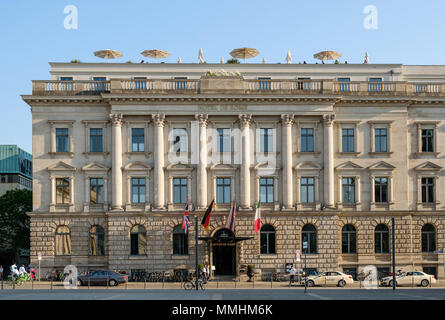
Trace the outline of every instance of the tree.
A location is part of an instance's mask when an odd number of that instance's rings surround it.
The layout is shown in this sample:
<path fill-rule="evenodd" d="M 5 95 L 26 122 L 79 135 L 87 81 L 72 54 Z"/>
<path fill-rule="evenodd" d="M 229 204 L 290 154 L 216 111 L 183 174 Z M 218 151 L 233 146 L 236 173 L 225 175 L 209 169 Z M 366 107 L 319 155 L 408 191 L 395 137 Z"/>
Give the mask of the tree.
<path fill-rule="evenodd" d="M 240 64 L 239 60 L 235 58 L 227 60 L 226 64 Z"/>
<path fill-rule="evenodd" d="M 30 246 L 30 217 L 25 213 L 32 211 L 32 191 L 28 190 L 21 190 L 17 189 L 15 190 L 7 191 L 4 195 L 0 197 L 0 250 L 11 251 L 17 253 L 17 249 L 22 248 L 28 249 Z"/>

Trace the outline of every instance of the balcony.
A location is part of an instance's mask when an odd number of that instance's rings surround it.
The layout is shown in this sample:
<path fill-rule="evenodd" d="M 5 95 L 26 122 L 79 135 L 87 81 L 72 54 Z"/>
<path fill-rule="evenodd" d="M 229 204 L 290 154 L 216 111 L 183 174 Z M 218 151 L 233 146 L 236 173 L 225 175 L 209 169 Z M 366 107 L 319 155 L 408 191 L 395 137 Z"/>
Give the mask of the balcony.
<path fill-rule="evenodd" d="M 386 82 L 339 82 L 331 80 L 250 80 L 238 77 L 228 78 L 208 78 L 204 77 L 200 79 L 114 79 L 107 81 L 67 81 L 39 80 L 33 81 L 33 96 L 65 96 L 88 95 L 100 95 L 104 93 L 119 94 L 153 94 L 164 95 L 173 94 L 177 95 L 184 94 L 224 94 L 261 95 L 317 95 L 321 94 L 339 96 L 367 96 L 380 97 L 403 96 L 429 97 L 436 96 L 445 96 L 445 83 L 438 83 Z"/>

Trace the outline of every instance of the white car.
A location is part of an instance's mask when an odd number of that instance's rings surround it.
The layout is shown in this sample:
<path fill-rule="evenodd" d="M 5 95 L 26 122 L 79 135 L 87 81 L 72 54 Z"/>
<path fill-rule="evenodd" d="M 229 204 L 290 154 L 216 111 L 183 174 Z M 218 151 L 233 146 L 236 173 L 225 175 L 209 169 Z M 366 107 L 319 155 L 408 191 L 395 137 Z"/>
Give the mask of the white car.
<path fill-rule="evenodd" d="M 307 280 L 307 284 L 309 287 L 318 286 L 336 286 L 343 287 L 347 285 L 353 285 L 354 281 L 351 275 L 348 275 L 341 272 L 335 271 L 328 271 L 315 276 L 314 275 L 308 276 Z M 304 278 L 301 280 L 301 284 L 304 284 L 305 281 Z"/>
<path fill-rule="evenodd" d="M 405 272 L 397 276 L 396 277 L 396 286 L 413 285 L 426 287 L 437 282 L 434 275 L 430 275 L 420 271 L 413 271 L 411 272 Z M 385 277 L 381 279 L 381 285 L 386 286 L 393 286 L 393 276 L 388 276 L 390 277 Z"/>

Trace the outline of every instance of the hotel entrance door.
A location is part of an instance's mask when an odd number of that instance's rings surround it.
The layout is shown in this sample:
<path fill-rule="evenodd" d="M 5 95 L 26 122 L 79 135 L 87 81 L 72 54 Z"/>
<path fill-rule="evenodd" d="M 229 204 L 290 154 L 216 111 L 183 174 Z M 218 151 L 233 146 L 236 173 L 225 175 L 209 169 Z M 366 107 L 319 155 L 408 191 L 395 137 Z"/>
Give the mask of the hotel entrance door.
<path fill-rule="evenodd" d="M 226 244 L 213 244 L 213 266 L 215 266 L 215 275 L 236 275 L 236 246 L 233 244 L 230 245 Z"/>

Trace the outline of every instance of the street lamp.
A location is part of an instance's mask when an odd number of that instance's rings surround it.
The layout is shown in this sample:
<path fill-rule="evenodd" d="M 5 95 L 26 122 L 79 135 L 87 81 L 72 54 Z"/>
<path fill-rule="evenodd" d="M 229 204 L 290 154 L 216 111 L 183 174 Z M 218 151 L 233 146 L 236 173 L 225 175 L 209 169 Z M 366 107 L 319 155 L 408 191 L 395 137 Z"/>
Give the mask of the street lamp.
<path fill-rule="evenodd" d="M 304 241 L 303 243 L 304 259 L 304 266 L 305 286 L 305 294 L 307 291 L 307 271 L 306 258 L 308 245 L 307 241 Z"/>
<path fill-rule="evenodd" d="M 40 271 L 41 267 L 40 269 L 40 264 L 42 257 L 41 258 L 41 254 L 39 251 L 38 256 L 39 269 L 38 273 L 39 281 L 40 284 Z"/>

